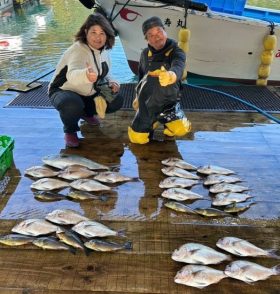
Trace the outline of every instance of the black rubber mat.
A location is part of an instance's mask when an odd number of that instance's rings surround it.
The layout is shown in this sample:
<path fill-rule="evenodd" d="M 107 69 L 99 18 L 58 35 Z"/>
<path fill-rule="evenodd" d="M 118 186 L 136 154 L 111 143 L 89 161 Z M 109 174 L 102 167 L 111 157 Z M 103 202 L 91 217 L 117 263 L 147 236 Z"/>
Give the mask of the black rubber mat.
<path fill-rule="evenodd" d="M 208 90 L 194 87 L 187 85 L 183 85 L 181 99 L 183 109 L 187 111 L 234 111 L 255 112 L 254 109 L 247 105 L 234 99 L 217 92 L 220 91 L 241 99 L 265 111 L 276 113 L 280 112 L 280 97 L 266 87 L 248 86 L 207 86 Z M 47 95 L 47 82 L 42 82 L 43 86 L 37 89 L 25 93 L 21 93 L 14 99 L 4 107 L 53 108 Z M 121 84 L 121 93 L 125 98 L 123 109 L 132 109 L 132 103 L 135 96 L 135 83 Z"/>

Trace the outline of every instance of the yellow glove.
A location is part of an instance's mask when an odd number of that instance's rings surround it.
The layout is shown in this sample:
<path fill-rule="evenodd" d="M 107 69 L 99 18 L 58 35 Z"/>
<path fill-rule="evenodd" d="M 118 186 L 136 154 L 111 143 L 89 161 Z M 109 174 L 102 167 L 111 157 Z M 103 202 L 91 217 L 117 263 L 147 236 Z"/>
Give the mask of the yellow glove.
<path fill-rule="evenodd" d="M 132 106 L 135 111 L 137 111 L 139 107 L 139 103 L 138 98 L 135 98 L 133 101 Z"/>
<path fill-rule="evenodd" d="M 149 133 L 144 133 L 136 132 L 130 127 L 128 127 L 128 135 L 129 139 L 132 143 L 141 144 L 145 144 L 149 142 Z"/>
<path fill-rule="evenodd" d="M 161 71 L 159 75 L 159 82 L 161 86 L 165 87 L 172 84 L 176 82 L 177 78 L 176 74 L 172 71 L 167 71 L 162 65 L 161 70 Z"/>
<path fill-rule="evenodd" d="M 176 136 L 183 136 L 189 132 L 191 131 L 191 122 L 186 118 L 182 118 L 184 119 L 179 119 L 165 124 L 166 128 L 164 130 L 164 134 L 171 137 Z"/>
<path fill-rule="evenodd" d="M 104 119 L 105 117 L 105 113 L 107 108 L 107 104 L 105 99 L 101 96 L 98 96 L 94 98 L 94 100 L 96 111 L 100 118 Z"/>

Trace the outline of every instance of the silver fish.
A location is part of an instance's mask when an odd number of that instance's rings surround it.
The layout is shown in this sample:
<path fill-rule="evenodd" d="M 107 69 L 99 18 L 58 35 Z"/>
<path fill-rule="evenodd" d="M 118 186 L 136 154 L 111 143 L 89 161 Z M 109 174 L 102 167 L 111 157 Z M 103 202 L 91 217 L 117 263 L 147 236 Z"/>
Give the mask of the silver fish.
<path fill-rule="evenodd" d="M 100 196 L 94 195 L 88 192 L 84 191 L 75 190 L 71 190 L 66 196 L 74 200 L 84 201 L 85 200 L 98 200 L 105 201 L 109 198 L 106 196 L 102 195 Z"/>
<path fill-rule="evenodd" d="M 202 209 L 198 208 L 194 209 L 195 212 L 201 215 L 208 217 L 222 217 L 229 216 L 231 215 L 223 211 L 222 211 L 214 208 L 208 207 L 210 208 L 200 208 Z"/>
<path fill-rule="evenodd" d="M 27 219 L 14 226 L 12 229 L 12 232 L 25 235 L 34 236 L 45 235 L 50 234 L 56 231 L 58 228 L 57 226 L 43 219 Z"/>
<path fill-rule="evenodd" d="M 233 237 L 226 237 L 219 239 L 216 244 L 216 246 L 226 251 L 238 256 L 246 257 L 248 256 L 253 257 L 262 256 L 280 259 L 280 255 L 279 257 L 276 253 L 276 249 L 270 249 L 266 250 L 258 247 L 251 243 L 245 240 L 239 238 Z"/>
<path fill-rule="evenodd" d="M 171 157 L 167 159 L 161 161 L 161 163 L 167 166 L 174 166 L 187 170 L 196 170 L 197 168 L 197 167 L 189 163 L 188 163 L 181 159 L 175 157 Z"/>
<path fill-rule="evenodd" d="M 253 202 L 248 203 L 246 202 L 244 203 L 233 203 L 226 206 L 223 210 L 228 213 L 240 213 L 245 211 L 249 209 L 252 205 L 257 204 Z"/>
<path fill-rule="evenodd" d="M 71 165 L 62 170 L 58 173 L 58 177 L 68 180 L 73 180 L 85 178 L 88 178 L 97 174 L 97 172 L 95 171 L 93 171 L 83 166 L 77 165 Z"/>
<path fill-rule="evenodd" d="M 42 158 L 42 160 L 45 164 L 61 169 L 63 169 L 69 166 L 74 165 L 79 165 L 84 166 L 92 170 L 109 170 L 109 167 L 95 162 L 91 160 L 81 156 L 72 154 L 59 154 L 55 155 L 49 155 Z"/>
<path fill-rule="evenodd" d="M 198 181 L 194 180 L 177 177 L 168 177 L 166 178 L 160 182 L 159 187 L 162 188 L 173 188 L 180 187 L 182 188 L 191 187 L 196 184 L 198 184 Z"/>
<path fill-rule="evenodd" d="M 249 190 L 249 188 L 244 186 L 233 184 L 222 183 L 220 184 L 216 184 L 210 187 L 209 192 L 217 194 L 215 193 L 232 192 L 236 193 L 240 192 L 247 191 Z"/>
<path fill-rule="evenodd" d="M 165 167 L 160 170 L 166 175 L 169 176 L 175 176 L 188 179 L 192 179 L 197 180 L 201 178 L 195 174 L 192 173 L 188 171 L 177 167 L 171 166 L 169 167 Z"/>
<path fill-rule="evenodd" d="M 175 282 L 179 284 L 183 284 L 189 286 L 201 289 L 206 287 L 209 285 L 217 283 L 222 279 L 227 277 L 224 273 L 223 271 L 217 270 L 204 265 L 187 265 L 182 268 L 182 269 L 178 271 L 174 279 Z"/>
<path fill-rule="evenodd" d="M 230 176 L 217 174 L 210 174 L 212 175 L 208 175 L 206 179 L 204 181 L 204 185 L 212 185 L 222 183 L 235 183 L 243 181 L 239 178 L 234 176 Z"/>
<path fill-rule="evenodd" d="M 67 182 L 52 178 L 43 178 L 36 181 L 31 184 L 31 188 L 33 189 L 46 191 L 55 190 L 61 189 L 69 186 L 69 183 Z"/>
<path fill-rule="evenodd" d="M 133 178 L 126 176 L 119 174 L 121 173 L 111 171 L 107 171 L 105 172 L 101 172 L 97 174 L 94 178 L 96 180 L 105 183 L 115 183 L 129 181 L 133 180 Z"/>
<path fill-rule="evenodd" d="M 58 172 L 53 170 L 48 167 L 44 166 L 34 166 L 25 170 L 24 173 L 26 175 L 31 176 L 35 178 L 41 178 L 50 177 L 54 177 L 58 175 Z"/>
<path fill-rule="evenodd" d="M 216 206 L 224 206 L 229 204 L 243 202 L 250 198 L 254 197 L 248 194 L 238 193 L 228 192 L 226 193 L 220 193 L 216 194 L 212 201 L 212 204 Z"/>
<path fill-rule="evenodd" d="M 190 207 L 184 204 L 174 201 L 169 201 L 165 203 L 164 202 L 164 206 L 174 210 L 176 211 L 192 214 L 196 214 L 196 212 Z"/>
<path fill-rule="evenodd" d="M 43 249 L 54 250 L 67 250 L 74 254 L 76 253 L 76 250 L 73 248 L 59 241 L 52 237 L 42 237 L 35 239 L 33 242 L 34 245 Z"/>
<path fill-rule="evenodd" d="M 213 165 L 206 165 L 198 168 L 197 171 L 198 172 L 202 174 L 208 175 L 213 174 L 220 174 L 224 175 L 235 174 L 235 172 L 229 169 L 228 169 L 221 167 Z"/>
<path fill-rule="evenodd" d="M 78 179 L 80 180 L 76 180 L 71 183 L 70 184 L 71 187 L 78 190 L 86 191 L 90 192 L 97 191 L 107 191 L 111 190 L 111 188 L 95 180 L 89 179 Z"/>
<path fill-rule="evenodd" d="M 172 259 L 176 261 L 193 264 L 201 264 L 205 265 L 214 264 L 218 264 L 222 262 L 227 260 L 231 260 L 230 256 L 219 252 L 207 246 L 197 243 L 187 243 L 183 245 L 178 249 L 174 249 L 176 250 L 172 253 Z"/>
<path fill-rule="evenodd" d="M 35 198 L 36 199 L 40 201 L 53 201 L 66 200 L 66 196 L 62 194 L 56 193 L 54 193 L 50 191 L 38 191 L 33 193 Z"/>
<path fill-rule="evenodd" d="M 275 266 L 271 268 L 268 268 L 248 261 L 238 260 L 229 264 L 226 268 L 224 272 L 226 275 L 232 278 L 236 279 L 241 280 L 249 284 L 260 280 L 265 280 L 271 276 L 274 275 L 280 275 L 280 264 Z"/>
<path fill-rule="evenodd" d="M 72 224 L 76 224 L 82 221 L 88 220 L 88 218 L 81 215 L 75 211 L 70 209 L 57 209 L 47 214 L 45 218 L 50 221 L 57 224 L 68 225 Z"/>
<path fill-rule="evenodd" d="M 122 249 L 131 250 L 132 248 L 132 244 L 131 242 L 127 242 L 123 244 L 119 244 L 114 242 L 109 242 L 101 240 L 93 239 L 91 240 L 84 243 L 84 244 L 86 247 L 95 251 L 108 252 L 122 250 Z"/>
<path fill-rule="evenodd" d="M 124 234 L 121 232 L 117 232 L 102 224 L 94 221 L 86 220 L 88 221 L 83 221 L 77 224 L 73 227 L 72 226 L 72 230 L 83 236 L 87 237 L 88 238 L 97 237 L 116 236 L 121 236 Z"/>
<path fill-rule="evenodd" d="M 162 197 L 179 201 L 192 200 L 203 199 L 203 196 L 193 192 L 187 189 L 181 188 L 170 188 L 166 190 L 161 194 Z"/>
<path fill-rule="evenodd" d="M 13 234 L 10 234 L 6 235 L 0 236 L 0 243 L 10 246 L 15 246 L 24 245 L 30 243 L 32 243 L 34 239 L 34 237 L 27 236 L 25 235 Z"/>

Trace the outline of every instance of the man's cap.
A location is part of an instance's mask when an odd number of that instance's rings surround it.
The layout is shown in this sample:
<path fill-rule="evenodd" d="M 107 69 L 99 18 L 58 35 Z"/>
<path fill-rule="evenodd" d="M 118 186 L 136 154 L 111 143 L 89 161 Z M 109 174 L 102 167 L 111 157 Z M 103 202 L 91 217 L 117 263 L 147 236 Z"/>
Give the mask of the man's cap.
<path fill-rule="evenodd" d="M 152 28 L 155 27 L 159 26 L 160 27 L 164 28 L 164 26 L 160 18 L 155 16 L 152 17 L 144 21 L 142 27 L 143 34 L 146 35 L 147 31 Z"/>

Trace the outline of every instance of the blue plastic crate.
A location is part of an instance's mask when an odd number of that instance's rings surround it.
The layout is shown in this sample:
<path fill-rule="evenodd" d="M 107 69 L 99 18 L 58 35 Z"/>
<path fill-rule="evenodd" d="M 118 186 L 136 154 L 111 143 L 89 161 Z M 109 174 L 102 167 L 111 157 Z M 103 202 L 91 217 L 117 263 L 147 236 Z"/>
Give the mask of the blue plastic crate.
<path fill-rule="evenodd" d="M 203 2 L 208 5 L 208 6 L 211 10 L 221 12 L 239 15 L 242 15 L 246 2 L 246 0 L 200 0 L 200 2 Z"/>

